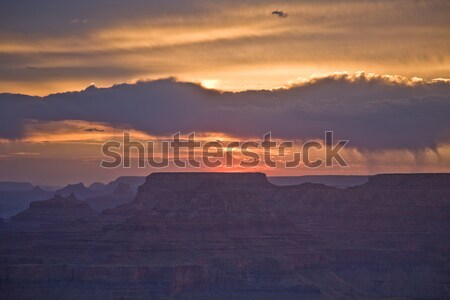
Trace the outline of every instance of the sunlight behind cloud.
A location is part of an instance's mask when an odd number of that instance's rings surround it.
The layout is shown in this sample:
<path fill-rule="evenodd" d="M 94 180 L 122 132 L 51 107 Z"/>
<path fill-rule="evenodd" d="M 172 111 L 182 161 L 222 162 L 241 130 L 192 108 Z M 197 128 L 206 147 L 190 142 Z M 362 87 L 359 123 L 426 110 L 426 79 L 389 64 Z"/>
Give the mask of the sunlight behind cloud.
<path fill-rule="evenodd" d="M 186 81 L 197 82 L 212 78 L 221 82 L 213 88 L 233 91 L 251 89 L 271 89 L 285 85 L 299 77 L 308 78 L 313 74 L 343 71 L 354 72 L 361 70 L 381 74 L 398 74 L 406 77 L 437 78 L 450 78 L 449 23 L 445 13 L 448 4 L 440 1 L 411 5 L 404 1 L 349 3 L 287 1 L 279 7 L 270 1 L 233 3 L 225 2 L 196 2 L 191 6 L 188 1 L 175 8 L 169 5 L 153 10 L 153 4 L 138 11 L 112 10 L 108 16 L 72 16 L 63 24 L 44 23 L 34 15 L 29 15 L 28 30 L 15 31 L 14 20 L 4 16 L 0 34 L 0 91 L 42 95 L 71 90 L 81 90 L 93 81 L 100 86 L 173 76 Z M 278 9 L 288 13 L 288 18 L 275 18 L 271 13 Z M 80 26 L 69 20 L 90 20 Z M 55 33 L 50 32 L 46 26 L 60 29 Z"/>
<path fill-rule="evenodd" d="M 205 88 L 210 89 L 214 89 L 218 86 L 219 82 L 218 80 L 210 79 L 208 80 L 203 80 L 201 81 L 201 85 Z"/>

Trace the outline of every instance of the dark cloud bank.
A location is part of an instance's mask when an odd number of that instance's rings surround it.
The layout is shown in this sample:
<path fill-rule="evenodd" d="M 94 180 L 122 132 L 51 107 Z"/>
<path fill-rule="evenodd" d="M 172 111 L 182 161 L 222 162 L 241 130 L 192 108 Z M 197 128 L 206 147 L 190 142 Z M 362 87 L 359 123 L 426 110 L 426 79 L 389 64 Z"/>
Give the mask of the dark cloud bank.
<path fill-rule="evenodd" d="M 118 126 L 129 126 L 152 134 L 165 135 L 180 131 L 184 133 L 195 131 L 223 132 L 243 137 L 261 136 L 270 130 L 275 138 L 302 139 L 323 137 L 324 130 L 333 130 L 338 138 L 349 139 L 351 146 L 372 149 L 408 149 L 435 148 L 437 143 L 450 141 L 450 82 L 422 82 L 411 85 L 397 81 L 393 82 L 382 78 L 363 75 L 355 78 L 348 75 L 333 75 L 289 88 L 270 91 L 250 91 L 235 93 L 207 90 L 195 84 L 178 82 L 172 79 L 118 85 L 108 88 L 97 88 L 93 86 L 79 92 L 71 92 L 40 97 L 11 94 L 0 94 L 0 137 L 14 139 L 24 137 L 23 123 L 28 119 L 44 121 L 81 120 L 106 123 Z"/>

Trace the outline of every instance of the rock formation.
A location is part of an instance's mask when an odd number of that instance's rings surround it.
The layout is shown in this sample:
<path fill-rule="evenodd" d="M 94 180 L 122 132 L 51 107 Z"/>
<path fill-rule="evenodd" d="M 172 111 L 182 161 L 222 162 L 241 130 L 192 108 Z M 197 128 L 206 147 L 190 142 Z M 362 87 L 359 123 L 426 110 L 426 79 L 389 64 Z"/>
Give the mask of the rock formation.
<path fill-rule="evenodd" d="M 368 183 L 352 188 L 338 189 L 320 184 L 304 184 L 282 187 L 273 185 L 260 173 L 158 173 L 148 176 L 133 201 L 105 211 L 98 215 L 83 202 L 72 198 L 57 198 L 34 204 L 0 228 L 0 260 L 2 264 L 0 278 L 2 298 L 43 299 L 78 298 L 99 299 L 388 299 L 444 299 L 450 296 L 450 183 L 448 174 L 378 175 L 370 178 Z M 34 219 L 29 227 L 17 226 Z M 61 230 L 48 230 L 56 226 Z"/>
<path fill-rule="evenodd" d="M 74 221 L 79 221 L 84 222 L 95 219 L 97 217 L 97 213 L 89 207 L 89 206 L 86 202 L 79 200 L 72 194 L 65 198 L 57 195 L 50 199 L 41 201 L 37 201 L 30 203 L 29 208 L 13 217 L 12 218 L 7 227 L 14 229 L 20 228 L 20 230 L 37 230 L 45 228 L 46 229 L 63 230 L 67 227 L 70 227 Z"/>
<path fill-rule="evenodd" d="M 123 183 L 119 183 L 116 187 L 112 193 L 103 196 L 93 197 L 88 198 L 85 200 L 89 205 L 89 206 L 98 211 L 101 211 L 105 209 L 110 209 L 123 204 L 130 202 L 134 197 L 135 193 L 128 184 Z"/>

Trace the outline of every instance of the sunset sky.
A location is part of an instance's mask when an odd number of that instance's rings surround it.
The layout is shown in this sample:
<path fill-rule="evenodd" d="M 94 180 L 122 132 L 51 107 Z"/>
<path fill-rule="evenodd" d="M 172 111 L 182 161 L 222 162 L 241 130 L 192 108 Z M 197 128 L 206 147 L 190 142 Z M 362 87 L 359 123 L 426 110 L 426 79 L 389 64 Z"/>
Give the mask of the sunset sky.
<path fill-rule="evenodd" d="M 137 139 L 163 139 L 178 131 L 187 134 L 194 131 L 212 139 L 219 137 L 228 139 L 257 140 L 270 130 L 278 140 L 322 139 L 325 130 L 334 130 L 337 138 L 350 140 L 346 154 L 351 167 L 314 170 L 260 169 L 271 175 L 336 174 L 368 174 L 388 172 L 450 172 L 450 18 L 450 1 L 283 1 L 247 0 L 233 1 L 178 0 L 128 1 L 6 1 L 0 0 L 0 94 L 0 130 L 0 181 L 27 181 L 42 184 L 107 181 L 121 175 L 147 175 L 152 169 L 121 169 L 107 170 L 99 168 L 101 157 L 100 146 L 104 141 L 119 138 L 124 130 L 132 132 Z"/>

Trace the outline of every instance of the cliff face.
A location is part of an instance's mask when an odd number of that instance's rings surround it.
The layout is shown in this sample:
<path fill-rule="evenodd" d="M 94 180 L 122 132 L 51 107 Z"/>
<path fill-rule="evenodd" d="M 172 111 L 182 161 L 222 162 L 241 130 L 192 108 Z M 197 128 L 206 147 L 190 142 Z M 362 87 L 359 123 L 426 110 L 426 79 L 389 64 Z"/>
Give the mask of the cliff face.
<path fill-rule="evenodd" d="M 249 189 L 258 189 L 262 188 L 273 187 L 273 185 L 269 183 L 264 173 L 207 173 L 195 172 L 193 173 L 154 173 L 148 176 L 144 184 L 139 189 L 139 194 L 152 189 L 163 190 L 168 190 L 175 191 L 182 190 L 184 191 L 189 190 L 221 188 L 230 190 Z"/>
<path fill-rule="evenodd" d="M 154 173 L 147 177 L 146 181 L 139 189 L 136 198 L 130 203 L 116 208 L 105 213 L 125 217 L 147 213 L 163 215 L 192 216 L 206 216 L 215 217 L 233 214 L 238 215 L 247 213 L 267 211 L 266 202 L 268 196 L 277 188 L 268 182 L 265 174 L 259 173 Z"/>
<path fill-rule="evenodd" d="M 449 189 L 450 178 L 450 174 L 434 174 L 387 174 L 377 175 L 369 177 L 369 181 L 365 186 L 366 188 L 381 189 L 406 189 L 413 190 L 428 189 L 426 190 L 435 189 Z"/>
<path fill-rule="evenodd" d="M 361 186 L 341 190 L 318 184 L 305 184 L 283 187 L 270 184 L 262 173 L 159 173 L 148 176 L 133 201 L 93 216 L 84 202 L 72 199 L 54 199 L 35 204 L 1 228 L 0 258 L 2 262 L 0 273 L 2 298 L 59 298 L 61 290 L 66 298 L 79 298 L 210 299 L 311 299 L 424 298 L 448 298 L 450 285 L 450 182 L 446 174 L 419 175 L 377 175 Z M 23 220 L 44 220 L 48 223 L 63 224 L 55 215 L 67 216 L 61 211 L 70 211 L 70 216 L 59 231 L 50 231 L 41 226 L 12 231 L 11 226 Z"/>

